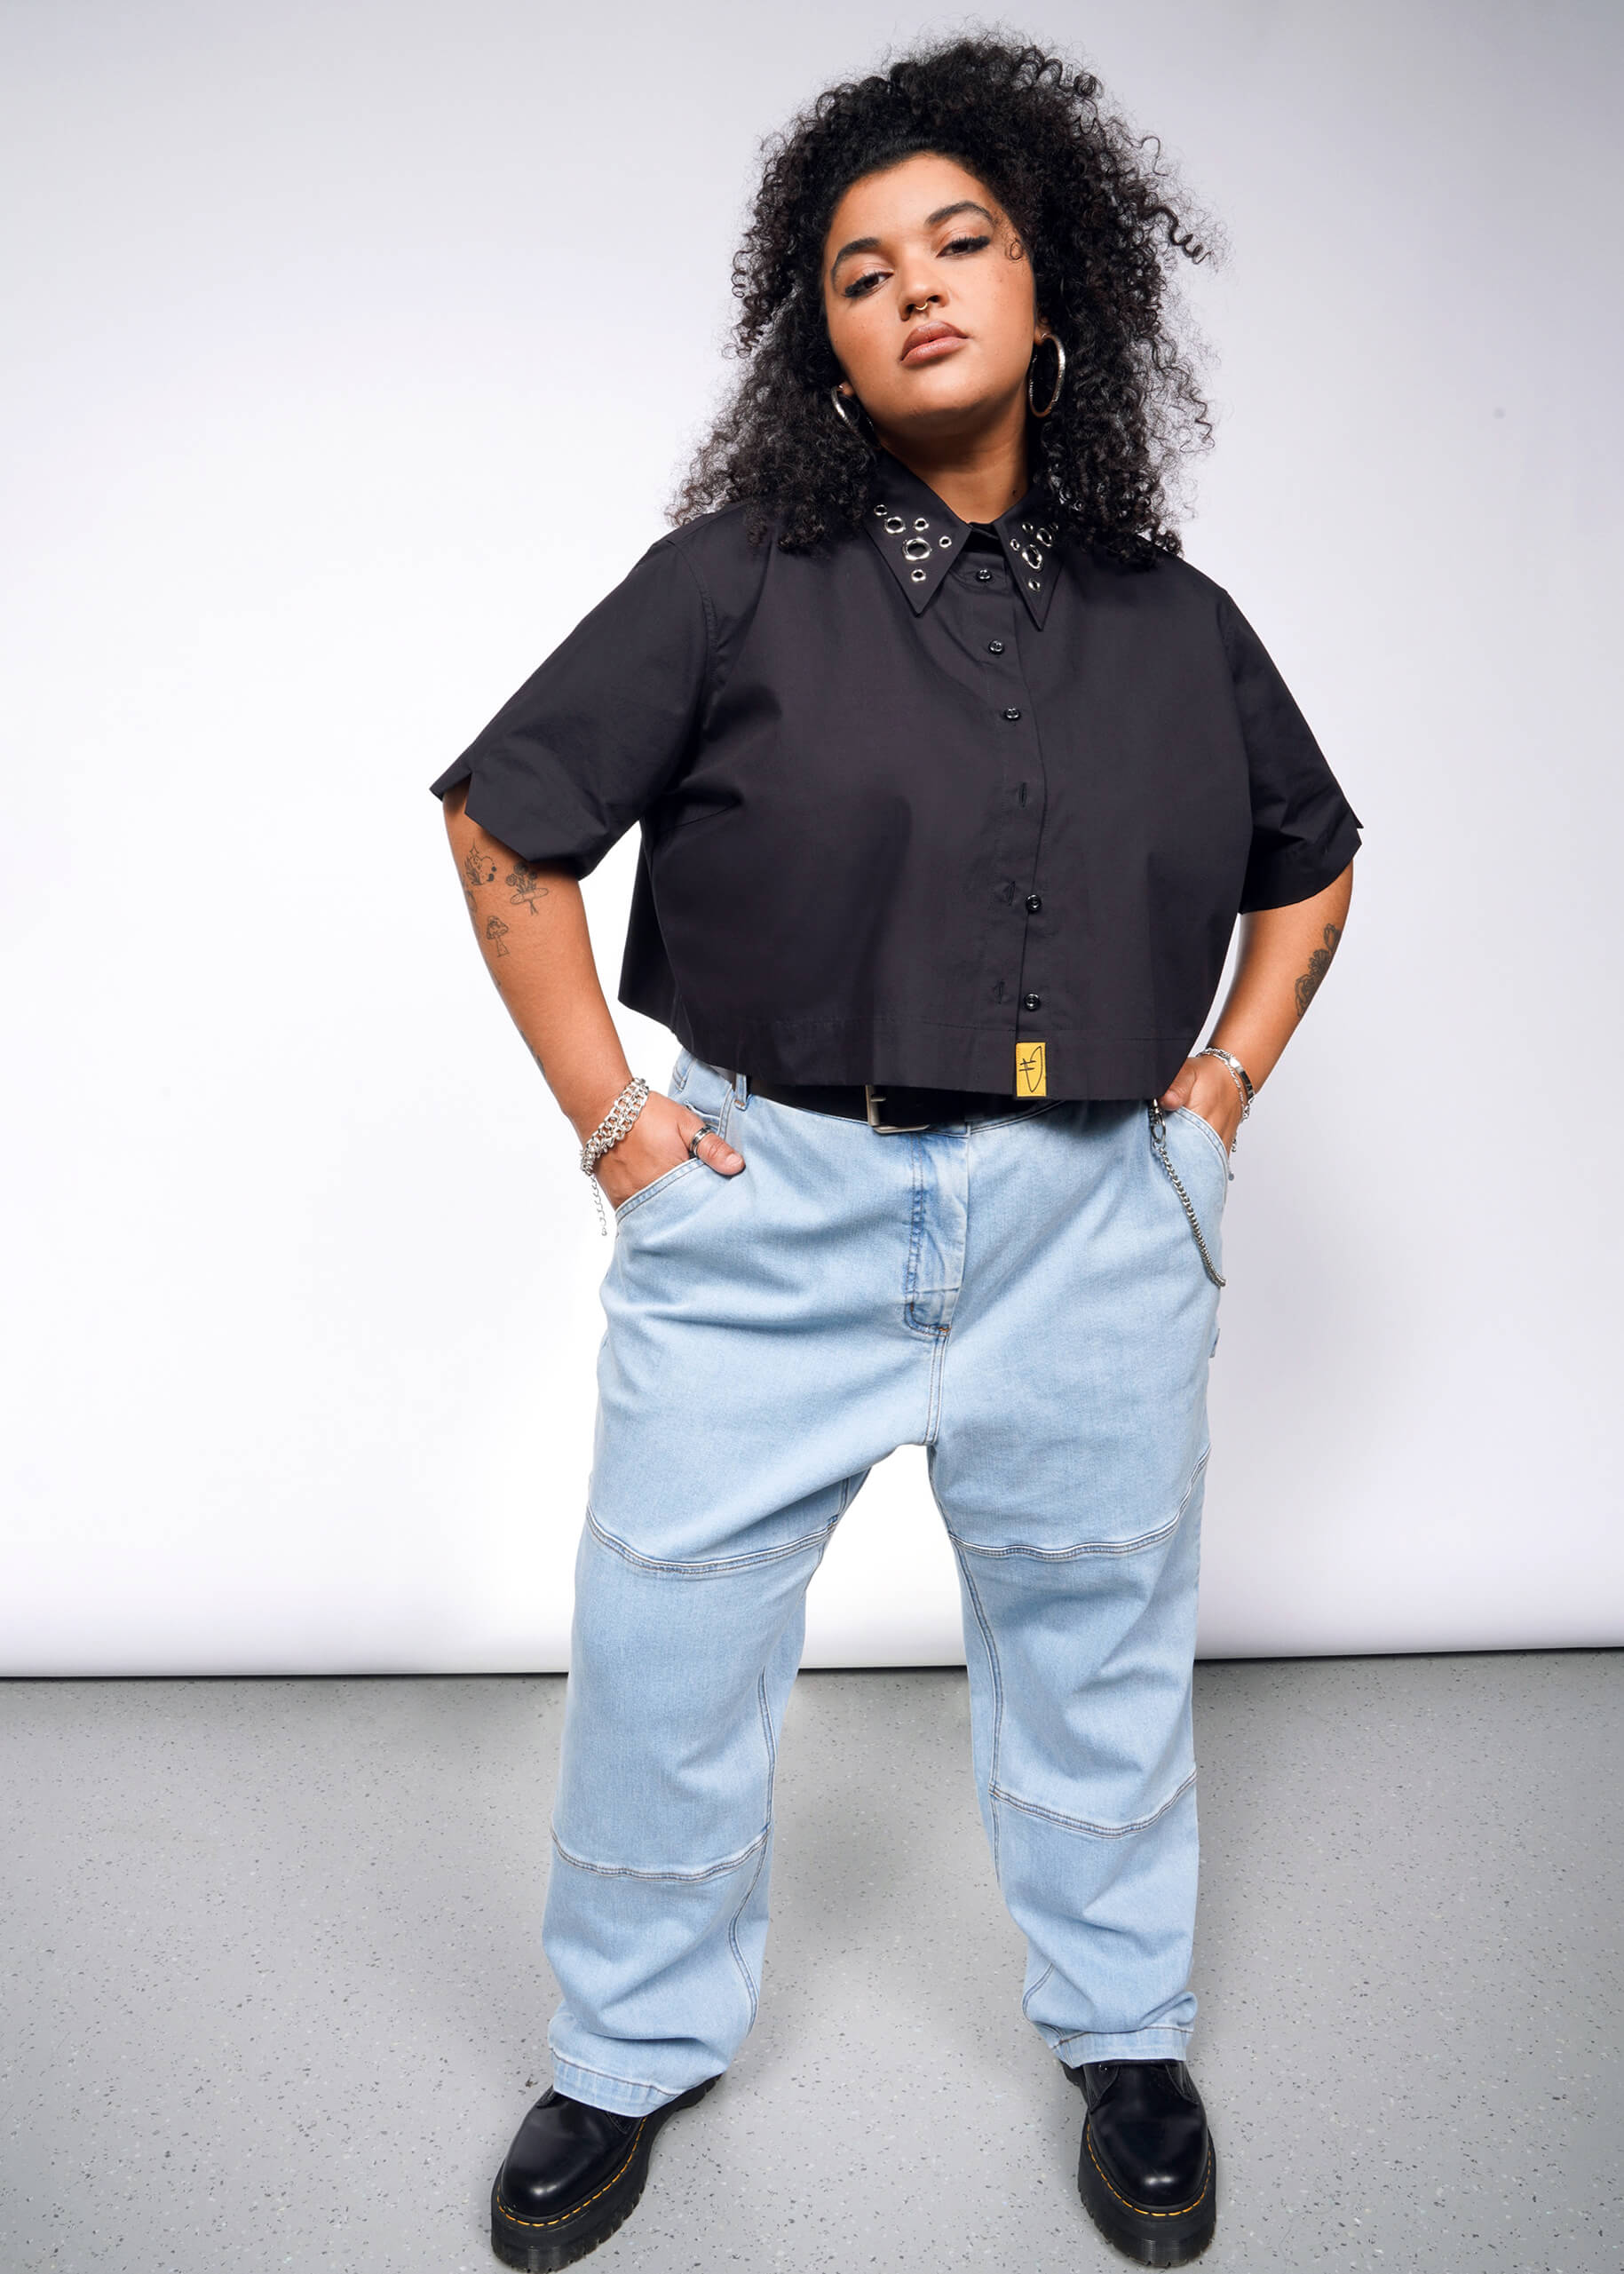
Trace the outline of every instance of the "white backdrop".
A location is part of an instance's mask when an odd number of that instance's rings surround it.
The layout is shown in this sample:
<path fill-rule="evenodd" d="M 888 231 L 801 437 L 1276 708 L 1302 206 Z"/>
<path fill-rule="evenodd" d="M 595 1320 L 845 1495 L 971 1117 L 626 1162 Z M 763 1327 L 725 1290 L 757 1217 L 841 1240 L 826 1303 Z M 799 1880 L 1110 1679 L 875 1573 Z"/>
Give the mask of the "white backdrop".
<path fill-rule="evenodd" d="M 428 780 L 658 532 L 674 471 L 718 386 L 728 265 L 759 137 L 819 87 L 945 19 L 700 0 L 599 12 L 504 0 L 86 2 L 5 12 L 4 169 L 18 234 L 6 287 L 5 915 L 7 1439 L 0 1666 L 25 1674 L 543 1668 L 563 1663 L 606 1255 L 568 1132 L 481 969 Z M 1617 1517 L 1620 346 L 1614 139 L 1624 20 L 1604 5 L 1098 0 L 1026 12 L 1031 36 L 1075 42 L 1228 227 L 1231 261 L 1190 280 L 1221 424 L 1185 528 L 1189 558 L 1232 590 L 1295 689 L 1367 829 L 1338 963 L 1244 1133 L 1225 1225 L 1229 1281 L 1214 1377 L 1201 1636 L 1209 1655 L 1624 1641 L 1624 1559 Z M 944 1662 L 960 1656 L 955 1584 L 915 1450 L 886 1463 L 851 1509 L 812 1590 L 808 1663 Z M 587 887 L 599 963 L 612 995 L 633 860 L 627 839 Z M 632 1066 L 664 1085 L 672 1038 L 622 1012 Z"/>

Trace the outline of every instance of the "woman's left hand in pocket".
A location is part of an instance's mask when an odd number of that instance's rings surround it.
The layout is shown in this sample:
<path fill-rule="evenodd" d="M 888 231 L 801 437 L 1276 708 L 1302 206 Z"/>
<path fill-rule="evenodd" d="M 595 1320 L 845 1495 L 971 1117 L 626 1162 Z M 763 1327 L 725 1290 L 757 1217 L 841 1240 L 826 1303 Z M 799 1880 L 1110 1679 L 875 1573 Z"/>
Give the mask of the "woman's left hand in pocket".
<path fill-rule="evenodd" d="M 1222 1060 L 1205 1057 L 1189 1057 L 1159 1100 L 1164 1111 L 1187 1106 L 1208 1122 L 1221 1137 L 1227 1154 L 1232 1146 L 1242 1116 L 1242 1103 L 1237 1082 Z"/>

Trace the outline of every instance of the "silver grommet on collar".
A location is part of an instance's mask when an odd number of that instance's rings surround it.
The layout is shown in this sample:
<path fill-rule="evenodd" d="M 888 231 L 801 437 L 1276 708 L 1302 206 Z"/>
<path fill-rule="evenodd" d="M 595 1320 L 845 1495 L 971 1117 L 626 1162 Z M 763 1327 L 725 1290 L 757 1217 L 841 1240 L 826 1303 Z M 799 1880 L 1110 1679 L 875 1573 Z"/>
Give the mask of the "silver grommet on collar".
<path fill-rule="evenodd" d="M 901 516 L 891 514 L 887 517 L 883 525 L 887 534 L 899 535 L 903 534 L 906 525 Z"/>
<path fill-rule="evenodd" d="M 1053 532 L 1046 529 L 1041 528 L 1035 533 L 1040 544 L 1048 547 L 1055 543 Z"/>
<path fill-rule="evenodd" d="M 926 572 L 922 568 L 915 568 L 910 573 L 912 582 L 918 582 L 926 581 Z"/>
<path fill-rule="evenodd" d="M 921 517 L 915 519 L 914 524 L 915 531 L 922 533 L 928 530 L 930 524 L 928 519 Z"/>
<path fill-rule="evenodd" d="M 953 541 L 950 535 L 943 535 L 939 541 L 939 546 L 944 549 L 950 549 Z"/>
<path fill-rule="evenodd" d="M 931 557 L 931 549 L 927 541 L 920 537 L 912 537 L 906 542 L 902 548 L 903 558 L 911 562 L 921 561 Z"/>

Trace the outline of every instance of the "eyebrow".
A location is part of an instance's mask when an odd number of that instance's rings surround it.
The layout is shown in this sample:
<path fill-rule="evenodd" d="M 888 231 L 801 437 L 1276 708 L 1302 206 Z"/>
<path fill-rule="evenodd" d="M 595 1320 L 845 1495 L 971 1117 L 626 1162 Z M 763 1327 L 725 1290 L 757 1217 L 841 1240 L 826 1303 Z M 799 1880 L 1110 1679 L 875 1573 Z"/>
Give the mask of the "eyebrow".
<path fill-rule="evenodd" d="M 972 212 L 981 215 L 990 225 L 996 226 L 996 217 L 978 201 L 965 199 L 940 207 L 926 217 L 925 226 L 933 227 L 961 213 Z M 880 240 L 873 235 L 847 242 L 836 253 L 830 264 L 831 273 L 849 256 L 861 252 L 871 252 L 880 250 Z"/>

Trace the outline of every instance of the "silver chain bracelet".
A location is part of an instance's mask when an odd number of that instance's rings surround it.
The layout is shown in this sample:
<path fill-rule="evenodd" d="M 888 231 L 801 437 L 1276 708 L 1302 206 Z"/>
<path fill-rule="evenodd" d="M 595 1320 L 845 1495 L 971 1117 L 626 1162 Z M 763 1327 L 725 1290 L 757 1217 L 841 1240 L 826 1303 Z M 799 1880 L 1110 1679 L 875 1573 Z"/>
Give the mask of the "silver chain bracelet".
<path fill-rule="evenodd" d="M 1254 1086 L 1240 1060 L 1222 1047 L 1209 1044 L 1194 1053 L 1195 1057 L 1212 1056 L 1224 1064 L 1228 1068 L 1240 1094 L 1242 1102 L 1241 1121 L 1248 1116 L 1255 1095 Z M 1232 1159 L 1238 1147 L 1238 1130 L 1237 1137 L 1231 1144 L 1230 1150 Z"/>
<path fill-rule="evenodd" d="M 631 1129 L 650 1093 L 650 1085 L 643 1077 L 634 1077 L 619 1094 L 606 1116 L 586 1139 L 581 1149 L 580 1166 L 590 1179 L 602 1235 L 607 1237 L 608 1223 L 604 1208 L 601 1188 L 594 1173 L 598 1161 Z"/>

